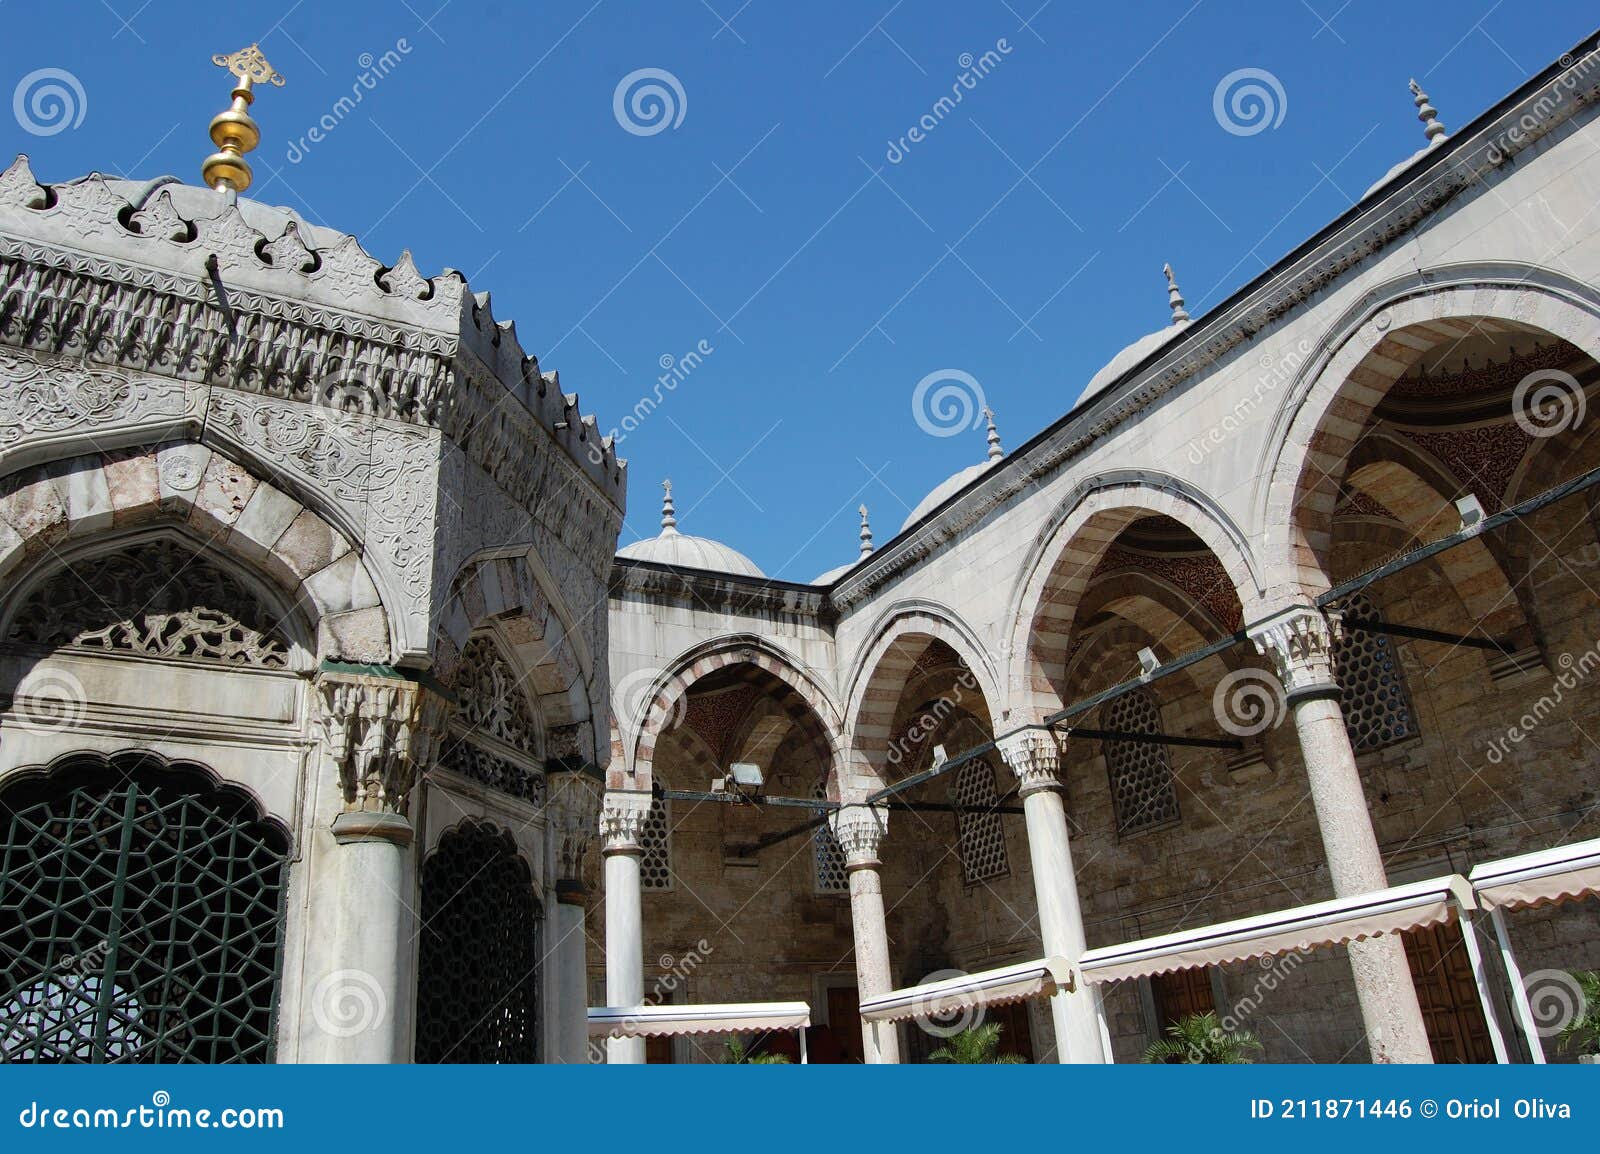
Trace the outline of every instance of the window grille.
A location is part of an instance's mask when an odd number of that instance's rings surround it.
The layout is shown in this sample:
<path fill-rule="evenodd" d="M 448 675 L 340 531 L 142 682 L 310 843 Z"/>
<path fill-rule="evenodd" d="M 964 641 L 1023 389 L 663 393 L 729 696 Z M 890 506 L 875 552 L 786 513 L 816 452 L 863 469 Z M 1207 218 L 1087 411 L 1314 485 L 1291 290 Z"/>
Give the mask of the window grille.
<path fill-rule="evenodd" d="M 813 833 L 814 888 L 817 894 L 849 893 L 849 884 L 844 853 L 829 823 L 825 821 Z M 826 800 L 826 783 L 818 781 L 812 795 L 815 800 Z"/>
<path fill-rule="evenodd" d="M 518 852 L 511 835 L 486 824 L 470 822 L 445 834 L 423 869 L 416 1048 L 417 1062 L 482 1063 L 524 1063 L 538 1060 L 539 910 L 528 865 Z"/>
<path fill-rule="evenodd" d="M 17 780 L 0 793 L 0 1062 L 267 1062 L 272 1058 L 280 960 L 282 898 L 289 846 L 286 833 L 236 790 L 218 786 L 202 771 L 126 755 L 109 760 L 91 756 L 62 765 L 46 777 Z"/>
<path fill-rule="evenodd" d="M 641 864 L 641 885 L 643 890 L 668 891 L 673 889 L 670 851 L 671 847 L 670 802 L 657 796 L 653 801 L 642 827 L 640 837 L 642 853 Z"/>
<path fill-rule="evenodd" d="M 1341 704 L 1350 741 L 1357 752 L 1377 749 L 1419 734 L 1414 710 L 1392 638 L 1382 633 L 1346 626 L 1334 648 L 1334 672 L 1341 689 Z M 1348 620 L 1376 621 L 1381 617 L 1374 603 L 1364 594 L 1357 594 L 1343 601 L 1343 616 Z"/>
<path fill-rule="evenodd" d="M 1179 819 L 1178 798 L 1165 746 L 1157 743 L 1114 739 L 1108 739 L 1103 742 L 1118 832 L 1124 834 L 1171 824 Z M 1124 733 L 1158 735 L 1162 733 L 1158 704 L 1146 690 L 1139 689 L 1124 694 L 1107 703 L 1101 710 L 1101 728 Z"/>
<path fill-rule="evenodd" d="M 994 767 L 982 759 L 968 762 L 957 771 L 952 790 L 952 800 L 957 809 L 958 842 L 965 881 L 971 884 L 1005 876 L 1009 870 L 1002 817 L 996 810 L 999 803 Z"/>

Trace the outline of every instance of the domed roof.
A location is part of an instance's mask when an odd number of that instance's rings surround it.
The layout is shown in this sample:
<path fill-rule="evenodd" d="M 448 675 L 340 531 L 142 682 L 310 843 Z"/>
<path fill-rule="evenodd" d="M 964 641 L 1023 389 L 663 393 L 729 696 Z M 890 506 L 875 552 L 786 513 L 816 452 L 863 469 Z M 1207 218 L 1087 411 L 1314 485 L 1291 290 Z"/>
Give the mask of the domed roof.
<path fill-rule="evenodd" d="M 658 536 L 633 543 L 618 550 L 616 557 L 650 562 L 681 568 L 687 568 L 759 578 L 766 575 L 747 557 L 731 547 L 712 539 L 683 534 L 677 530 L 670 481 L 665 481 L 664 488 L 662 531 Z"/>
<path fill-rule="evenodd" d="M 1079 404 L 1099 393 L 1134 367 L 1179 336 L 1190 325 L 1190 318 L 1184 307 L 1184 300 L 1174 279 L 1170 265 L 1165 265 L 1163 271 L 1167 279 L 1172 321 L 1168 326 L 1145 335 L 1123 348 L 1093 376 L 1079 398 Z"/>
<path fill-rule="evenodd" d="M 983 413 L 987 421 L 987 459 L 977 464 L 965 467 L 935 486 L 912 510 L 901 526 L 902 532 L 911 527 L 1001 459 L 1004 455 L 992 410 L 985 406 Z"/>
<path fill-rule="evenodd" d="M 1408 84 L 1418 111 L 1417 118 L 1423 122 L 1427 142 L 1423 148 L 1394 165 L 1361 195 L 1363 200 L 1405 170 L 1416 164 L 1423 158 L 1429 155 L 1449 138 L 1444 126 L 1437 118 L 1437 109 L 1433 107 L 1426 93 L 1422 91 L 1416 80 L 1412 79 Z"/>

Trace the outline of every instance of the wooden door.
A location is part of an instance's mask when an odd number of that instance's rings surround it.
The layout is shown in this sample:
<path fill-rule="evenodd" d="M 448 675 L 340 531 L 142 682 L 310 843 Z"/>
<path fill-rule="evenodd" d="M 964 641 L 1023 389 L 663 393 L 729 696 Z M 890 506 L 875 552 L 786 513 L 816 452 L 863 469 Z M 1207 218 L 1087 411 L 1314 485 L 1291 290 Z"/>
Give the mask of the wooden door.
<path fill-rule="evenodd" d="M 828 1016 L 829 1025 L 846 1062 L 861 1063 L 864 1059 L 862 1031 L 857 990 L 853 987 L 832 987 L 827 990 Z"/>
<path fill-rule="evenodd" d="M 1001 1027 L 998 1049 L 1000 1055 L 1010 1054 L 1019 1056 L 1031 1063 L 1035 1060 L 1031 1036 L 1031 1025 L 1028 1002 L 1017 1002 L 998 1006 L 987 1007 L 985 1011 L 985 1021 L 998 1023 Z"/>
<path fill-rule="evenodd" d="M 1156 1009 L 1158 1033 L 1165 1037 L 1165 1029 L 1187 1016 L 1215 1012 L 1215 1002 L 1209 967 L 1201 967 L 1153 976 L 1150 981 Z"/>
<path fill-rule="evenodd" d="M 1495 1059 L 1460 925 L 1452 922 L 1405 932 L 1402 936 L 1434 1059 L 1438 1063 L 1489 1063 Z"/>
<path fill-rule="evenodd" d="M 646 1038 L 645 1055 L 646 1064 L 674 1064 L 674 1039 L 670 1036 L 650 1036 Z"/>

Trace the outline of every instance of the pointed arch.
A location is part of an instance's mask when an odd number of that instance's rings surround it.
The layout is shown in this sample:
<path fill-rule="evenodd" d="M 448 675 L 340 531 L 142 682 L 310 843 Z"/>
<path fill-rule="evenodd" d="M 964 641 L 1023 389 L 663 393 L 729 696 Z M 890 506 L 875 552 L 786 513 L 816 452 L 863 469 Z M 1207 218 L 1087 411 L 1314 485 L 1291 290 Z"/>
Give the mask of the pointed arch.
<path fill-rule="evenodd" d="M 1220 562 L 1248 621 L 1258 614 L 1263 592 L 1259 568 L 1246 537 L 1220 507 L 1193 487 L 1163 474 L 1132 470 L 1105 474 L 1074 487 L 1039 533 L 1021 573 L 1013 600 L 1007 681 L 1010 721 L 1037 721 L 1063 704 L 1050 673 L 1064 666 L 1081 599 L 1107 549 L 1123 529 L 1141 517 L 1165 514 L 1191 530 Z"/>
<path fill-rule="evenodd" d="M 1285 395 L 1271 427 L 1255 503 L 1258 524 L 1262 525 L 1270 597 L 1274 605 L 1327 590 L 1329 582 L 1325 569 L 1332 517 L 1349 457 L 1375 409 L 1392 384 L 1429 349 L 1476 331 L 1540 330 L 1564 340 L 1593 359 L 1600 360 L 1600 291 L 1551 270 L 1535 266 L 1486 263 L 1438 267 L 1401 277 L 1372 289 L 1332 325 Z"/>

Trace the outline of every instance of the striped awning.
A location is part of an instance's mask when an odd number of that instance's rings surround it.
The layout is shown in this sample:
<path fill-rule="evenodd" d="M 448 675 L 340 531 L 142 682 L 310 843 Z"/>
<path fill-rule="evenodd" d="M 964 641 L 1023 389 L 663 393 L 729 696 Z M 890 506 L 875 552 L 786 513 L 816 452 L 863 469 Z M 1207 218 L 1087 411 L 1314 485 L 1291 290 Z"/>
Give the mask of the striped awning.
<path fill-rule="evenodd" d="M 1079 973 L 1085 983 L 1104 983 L 1335 945 L 1443 922 L 1451 918 L 1455 906 L 1475 908 L 1470 886 L 1460 875 L 1449 876 L 1165 935 L 1087 951 L 1079 958 Z"/>
<path fill-rule="evenodd" d="M 644 1005 L 629 1007 L 589 1007 L 588 1012 L 588 1031 L 591 1036 L 628 1037 L 664 1036 L 803 1029 L 811 1024 L 810 1007 L 806 1002 L 764 1002 L 758 1003 L 683 1005 Z"/>
<path fill-rule="evenodd" d="M 899 1021 L 920 1018 L 946 1017 L 974 1008 L 1020 1001 L 1074 988 L 1071 967 L 1063 958 L 1046 958 L 918 985 L 861 1000 L 860 1017 L 867 1021 Z"/>
<path fill-rule="evenodd" d="M 1467 876 L 1482 907 L 1513 909 L 1586 896 L 1600 893 L 1600 838 L 1486 863 L 1474 868 Z"/>

